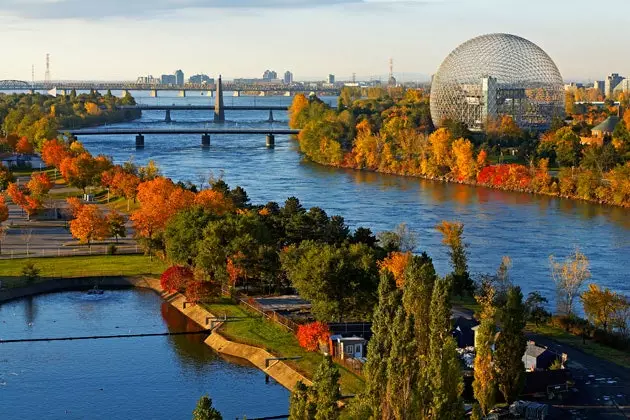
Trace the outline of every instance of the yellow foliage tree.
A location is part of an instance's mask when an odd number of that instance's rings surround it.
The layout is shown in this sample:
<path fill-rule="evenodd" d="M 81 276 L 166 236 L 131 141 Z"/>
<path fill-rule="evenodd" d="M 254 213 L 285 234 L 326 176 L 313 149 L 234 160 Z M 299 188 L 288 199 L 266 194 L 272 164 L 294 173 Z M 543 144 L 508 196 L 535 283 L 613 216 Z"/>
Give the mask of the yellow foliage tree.
<path fill-rule="evenodd" d="M 468 181 L 474 179 L 476 172 L 476 166 L 473 154 L 474 148 L 473 144 L 467 139 L 460 138 L 460 139 L 454 141 L 452 145 L 452 154 L 454 162 L 453 167 L 454 176 L 459 180 Z"/>
<path fill-rule="evenodd" d="M 294 98 L 292 104 L 289 109 L 289 126 L 294 129 L 303 128 L 304 123 L 305 121 L 302 115 L 303 111 L 307 109 L 309 105 L 309 101 L 304 94 L 297 94 Z"/>

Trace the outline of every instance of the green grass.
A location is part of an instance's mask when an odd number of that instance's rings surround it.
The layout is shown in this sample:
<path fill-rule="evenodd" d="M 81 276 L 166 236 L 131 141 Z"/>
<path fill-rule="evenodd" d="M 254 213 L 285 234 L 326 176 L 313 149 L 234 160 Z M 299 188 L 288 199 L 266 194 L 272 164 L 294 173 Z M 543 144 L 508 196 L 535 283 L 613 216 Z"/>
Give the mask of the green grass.
<path fill-rule="evenodd" d="M 322 359 L 322 354 L 307 351 L 300 347 L 294 334 L 284 328 L 253 313 L 240 306 L 235 304 L 227 299 L 219 303 L 205 304 L 206 308 L 216 316 L 221 316 L 225 314 L 229 317 L 236 317 L 240 319 L 224 323 L 220 331 L 225 337 L 233 341 L 263 348 L 276 356 L 283 357 L 302 356 L 300 360 L 286 362 L 308 378 L 312 379 L 317 368 Z M 364 388 L 364 381 L 359 377 L 342 366 L 339 366 L 341 377 L 341 385 L 343 394 L 357 394 Z"/>
<path fill-rule="evenodd" d="M 152 262 L 148 257 L 141 255 L 101 255 L 99 256 L 57 257 L 47 258 L 0 260 L 0 279 L 2 279 L 3 286 L 8 288 L 24 286 L 25 282 L 21 275 L 21 270 L 27 262 L 33 262 L 40 271 L 40 281 L 56 278 L 67 277 L 89 277 L 100 276 L 104 277 L 148 275 L 160 275 L 167 266 L 155 257 Z"/>
<path fill-rule="evenodd" d="M 451 300 L 452 306 L 457 307 L 468 309 L 474 312 L 475 314 L 479 312 L 481 308 L 473 296 L 463 296 L 465 297 L 458 296 L 454 296 Z"/>
<path fill-rule="evenodd" d="M 586 353 L 630 369 L 630 353 L 612 348 L 587 339 L 584 344 L 582 338 L 578 336 L 569 333 L 560 328 L 549 325 L 543 325 L 537 326 L 529 322 L 526 329 L 534 333 L 546 336 L 566 345 L 576 348 Z"/>

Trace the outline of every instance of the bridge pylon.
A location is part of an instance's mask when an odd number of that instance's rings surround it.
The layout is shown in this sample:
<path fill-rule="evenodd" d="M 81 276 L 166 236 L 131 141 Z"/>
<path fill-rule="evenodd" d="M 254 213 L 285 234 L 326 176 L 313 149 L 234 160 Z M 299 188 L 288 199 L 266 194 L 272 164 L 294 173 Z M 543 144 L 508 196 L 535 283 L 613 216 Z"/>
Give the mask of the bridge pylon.
<path fill-rule="evenodd" d="M 218 81 L 216 85 L 216 96 L 215 100 L 214 121 L 216 123 L 225 123 L 225 117 L 223 97 L 223 91 L 221 75 L 219 75 Z"/>

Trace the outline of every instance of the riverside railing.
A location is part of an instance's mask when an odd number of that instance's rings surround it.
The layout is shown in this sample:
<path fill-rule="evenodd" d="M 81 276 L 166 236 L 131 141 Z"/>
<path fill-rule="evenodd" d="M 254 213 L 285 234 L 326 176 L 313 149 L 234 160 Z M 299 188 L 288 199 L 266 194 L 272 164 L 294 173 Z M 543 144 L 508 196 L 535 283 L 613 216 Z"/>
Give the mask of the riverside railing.
<path fill-rule="evenodd" d="M 114 245 L 116 251 L 112 252 L 109 245 L 92 245 L 91 247 L 71 248 L 64 247 L 50 248 L 39 248 L 35 247 L 27 249 L 13 250 L 3 250 L 0 255 L 0 259 L 21 259 L 47 257 L 58 257 L 81 256 L 98 255 L 119 254 L 130 255 L 143 253 L 142 249 L 137 245 Z"/>

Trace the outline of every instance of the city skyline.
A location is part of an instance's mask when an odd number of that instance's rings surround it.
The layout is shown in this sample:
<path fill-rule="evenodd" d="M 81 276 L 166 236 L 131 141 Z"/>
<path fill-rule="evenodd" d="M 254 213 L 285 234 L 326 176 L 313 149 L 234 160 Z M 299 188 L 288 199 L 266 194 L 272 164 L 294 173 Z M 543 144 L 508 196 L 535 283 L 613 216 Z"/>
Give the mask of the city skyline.
<path fill-rule="evenodd" d="M 620 47 L 630 40 L 630 35 L 621 30 L 630 11 L 630 3 L 617 0 L 608 3 L 606 8 L 613 10 L 605 25 L 593 20 L 589 4 L 585 0 L 549 2 L 541 1 L 456 0 L 388 1 L 331 0 L 313 2 L 308 0 L 214 1 L 186 0 L 139 1 L 129 4 L 118 1 L 101 4 L 94 1 L 66 0 L 55 1 L 33 0 L 26 4 L 12 0 L 0 0 L 0 30 L 15 41 L 5 44 L 0 79 L 31 80 L 31 66 L 35 65 L 35 80 L 44 79 L 46 52 L 51 54 L 51 80 L 134 80 L 140 75 L 170 74 L 180 67 L 188 74 L 223 75 L 225 79 L 259 77 L 265 69 L 275 70 L 281 75 L 287 70 L 293 73 L 296 80 L 326 80 L 329 74 L 335 74 L 338 80 L 348 80 L 354 72 L 358 79 L 381 78 L 388 74 L 388 58 L 394 58 L 394 73 L 406 81 L 426 81 L 451 51 L 466 39 L 487 33 L 502 32 L 523 36 L 541 46 L 557 64 L 564 79 L 580 81 L 602 80 L 610 73 L 630 74 L 630 56 L 619 53 Z"/>

